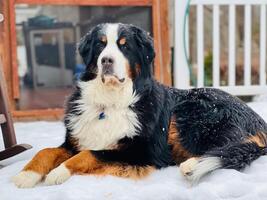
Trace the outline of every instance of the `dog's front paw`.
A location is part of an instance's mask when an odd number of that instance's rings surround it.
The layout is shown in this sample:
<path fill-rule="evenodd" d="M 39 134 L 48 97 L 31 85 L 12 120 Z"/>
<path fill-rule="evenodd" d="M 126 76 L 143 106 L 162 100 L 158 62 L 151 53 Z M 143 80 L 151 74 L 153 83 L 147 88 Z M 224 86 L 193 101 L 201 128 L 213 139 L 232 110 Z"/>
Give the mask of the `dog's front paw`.
<path fill-rule="evenodd" d="M 20 173 L 15 176 L 11 178 L 12 181 L 17 187 L 22 188 L 31 188 L 33 187 L 41 181 L 42 177 L 42 175 L 36 172 L 32 171 L 21 171 Z"/>
<path fill-rule="evenodd" d="M 71 174 L 69 170 L 66 168 L 64 164 L 61 164 L 61 165 L 51 171 L 46 177 L 45 181 L 45 185 L 54 185 L 61 184 L 66 181 L 66 180 L 70 178 Z"/>

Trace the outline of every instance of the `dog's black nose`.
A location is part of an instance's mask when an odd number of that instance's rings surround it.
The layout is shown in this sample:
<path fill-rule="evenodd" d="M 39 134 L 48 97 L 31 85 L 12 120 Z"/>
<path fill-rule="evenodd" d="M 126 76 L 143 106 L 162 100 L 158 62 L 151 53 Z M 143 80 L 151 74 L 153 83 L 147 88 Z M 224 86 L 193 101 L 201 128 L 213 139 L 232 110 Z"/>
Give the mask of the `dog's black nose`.
<path fill-rule="evenodd" d="M 101 59 L 101 63 L 104 67 L 104 65 L 107 66 L 112 66 L 114 62 L 114 59 L 111 57 L 104 57 Z"/>
<path fill-rule="evenodd" d="M 112 75 L 114 72 L 113 66 L 114 62 L 114 59 L 112 57 L 108 57 L 106 56 L 101 59 L 102 69 L 102 73 L 105 75 Z"/>

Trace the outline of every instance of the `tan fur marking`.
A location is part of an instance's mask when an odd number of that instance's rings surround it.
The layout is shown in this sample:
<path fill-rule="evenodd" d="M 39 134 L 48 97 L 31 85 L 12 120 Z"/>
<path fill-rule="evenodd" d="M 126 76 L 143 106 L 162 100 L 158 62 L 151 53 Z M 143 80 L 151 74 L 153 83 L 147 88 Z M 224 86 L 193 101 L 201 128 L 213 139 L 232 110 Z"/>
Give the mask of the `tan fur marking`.
<path fill-rule="evenodd" d="M 180 141 L 179 134 L 176 124 L 176 120 L 175 116 L 172 116 L 169 128 L 168 135 L 168 144 L 172 145 L 172 154 L 173 158 L 177 164 L 179 164 L 192 157 L 194 156 L 186 150 L 182 145 Z"/>
<path fill-rule="evenodd" d="M 127 71 L 128 77 L 130 77 L 132 79 L 136 78 L 141 72 L 141 65 L 137 63 L 135 65 L 135 69 L 134 70 L 132 69 L 131 68 L 129 64 L 127 62 L 127 66 L 125 67 L 127 67 Z"/>
<path fill-rule="evenodd" d="M 107 37 L 106 36 L 102 36 L 100 40 L 104 43 L 107 43 Z"/>
<path fill-rule="evenodd" d="M 77 173 L 90 173 L 90 171 L 96 168 L 100 167 L 100 165 L 96 158 L 89 152 L 91 151 L 84 150 L 86 151 L 82 151 L 68 160 L 64 163 L 67 168 L 69 169 L 72 174 Z"/>
<path fill-rule="evenodd" d="M 133 70 L 131 68 L 128 62 L 126 66 L 127 72 L 127 74 L 129 78 L 134 79 L 135 77 L 135 73 L 131 71 Z"/>
<path fill-rule="evenodd" d="M 137 180 L 137 179 L 141 179 L 147 176 L 152 172 L 156 169 L 155 168 L 151 166 L 143 166 L 145 167 L 137 166 L 130 166 L 119 164 L 113 164 L 111 165 L 104 165 L 100 168 L 93 171 L 92 174 L 104 176 L 107 175 L 111 175 L 125 178 L 129 178 Z"/>
<path fill-rule="evenodd" d="M 248 142 L 256 143 L 259 147 L 266 147 L 267 145 L 267 135 L 263 133 L 259 132 L 260 133 L 255 134 L 257 135 L 251 136 L 247 139 L 247 143 Z"/>
<path fill-rule="evenodd" d="M 36 172 L 42 175 L 46 175 L 47 174 L 53 169 L 60 165 L 61 163 L 65 161 L 71 157 L 71 154 L 66 151 L 65 149 L 61 148 L 47 148 L 38 152 L 30 162 L 24 167 L 23 171 L 28 171 L 28 170 Z"/>
<path fill-rule="evenodd" d="M 136 70 L 136 74 L 138 74 L 138 76 L 141 72 L 141 65 L 137 63 L 135 65 Z"/>
<path fill-rule="evenodd" d="M 108 86 L 116 86 L 120 84 L 119 80 L 116 78 L 112 76 L 107 76 L 109 77 L 105 77 L 105 84 Z"/>
<path fill-rule="evenodd" d="M 83 151 L 71 158 L 64 163 L 67 168 L 69 169 L 72 174 L 91 174 L 104 176 L 105 175 L 111 175 L 121 177 L 136 179 L 142 178 L 150 174 L 154 169 L 153 167 L 149 166 L 145 167 L 133 166 L 124 165 L 119 163 L 114 163 L 110 164 L 108 163 L 104 163 L 96 159 L 90 152 L 91 151 Z"/>
<path fill-rule="evenodd" d="M 120 45 L 125 45 L 126 43 L 126 37 L 125 39 L 124 37 L 120 39 L 119 42 Z"/>

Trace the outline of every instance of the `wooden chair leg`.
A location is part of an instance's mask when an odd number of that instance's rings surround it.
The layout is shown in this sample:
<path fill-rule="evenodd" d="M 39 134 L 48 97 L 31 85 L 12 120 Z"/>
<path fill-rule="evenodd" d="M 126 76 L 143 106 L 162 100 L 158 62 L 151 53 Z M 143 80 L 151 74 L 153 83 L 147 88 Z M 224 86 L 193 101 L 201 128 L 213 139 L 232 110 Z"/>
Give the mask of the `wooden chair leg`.
<path fill-rule="evenodd" d="M 12 122 L 11 114 L 9 110 L 8 99 L 7 88 L 5 79 L 2 64 L 0 60 L 0 114 L 3 114 L 5 118 L 5 123 L 2 123 L 1 126 L 3 137 L 5 148 L 7 148 L 11 147 L 16 144 L 16 140 L 15 133 L 13 125 L 13 120 Z"/>
<path fill-rule="evenodd" d="M 8 97 L 6 83 L 2 66 L 1 59 L 0 61 L 0 124 L 2 131 L 3 138 L 4 142 L 5 150 L 1 151 L 0 152 L 0 160 L 3 160 L 13 156 L 26 150 L 31 148 L 31 146 L 26 144 L 22 144 L 18 145 L 17 144 L 13 123 L 13 122 L 10 111 L 8 105 Z"/>

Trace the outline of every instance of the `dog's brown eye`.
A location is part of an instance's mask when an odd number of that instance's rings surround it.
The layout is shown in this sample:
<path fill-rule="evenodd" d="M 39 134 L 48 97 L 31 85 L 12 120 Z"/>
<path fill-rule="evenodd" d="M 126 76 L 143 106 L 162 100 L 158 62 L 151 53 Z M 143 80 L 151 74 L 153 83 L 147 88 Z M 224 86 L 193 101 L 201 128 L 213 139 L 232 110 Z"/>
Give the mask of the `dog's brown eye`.
<path fill-rule="evenodd" d="M 125 45 L 126 43 L 126 38 L 121 38 L 119 41 L 120 46 L 121 45 Z"/>

